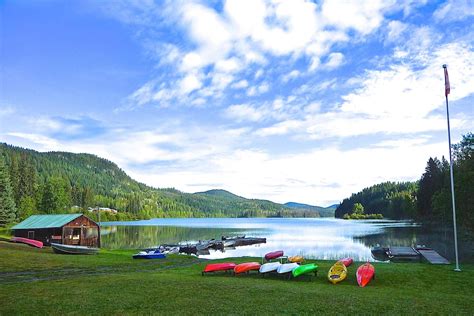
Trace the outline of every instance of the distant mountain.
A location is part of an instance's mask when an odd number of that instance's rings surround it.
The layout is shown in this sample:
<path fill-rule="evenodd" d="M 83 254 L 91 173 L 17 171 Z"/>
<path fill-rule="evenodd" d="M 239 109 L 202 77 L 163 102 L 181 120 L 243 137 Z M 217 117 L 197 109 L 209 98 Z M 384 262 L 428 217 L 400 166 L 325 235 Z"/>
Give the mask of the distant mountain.
<path fill-rule="evenodd" d="M 304 210 L 308 211 L 317 212 L 320 214 L 320 217 L 334 217 L 334 213 L 338 205 L 339 204 L 335 204 L 328 207 L 315 206 L 311 205 L 293 202 L 289 202 L 284 204 L 285 206 L 296 209 Z"/>
<path fill-rule="evenodd" d="M 142 219 L 158 217 L 320 217 L 318 210 L 306 208 L 295 208 L 265 200 L 247 199 L 224 190 L 212 190 L 195 193 L 185 193 L 172 188 L 159 189 L 148 186 L 131 178 L 113 162 L 90 154 L 77 154 L 66 152 L 40 152 L 0 143 L 0 155 L 4 156 L 16 198 L 18 217 L 23 218 L 32 214 L 76 212 L 80 210 L 85 212 L 88 208 L 97 206 L 115 209 L 119 211 L 118 215 L 104 214 L 103 220 L 115 220 Z M 31 189 L 25 190 L 25 185 Z"/>

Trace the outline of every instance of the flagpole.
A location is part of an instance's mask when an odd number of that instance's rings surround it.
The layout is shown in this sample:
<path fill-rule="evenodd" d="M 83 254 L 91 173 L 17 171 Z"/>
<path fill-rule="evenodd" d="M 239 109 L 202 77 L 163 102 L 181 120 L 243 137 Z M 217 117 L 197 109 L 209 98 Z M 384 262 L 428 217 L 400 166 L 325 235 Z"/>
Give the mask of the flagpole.
<path fill-rule="evenodd" d="M 447 66 L 445 63 L 443 66 L 445 74 L 445 90 L 446 108 L 447 116 L 448 138 L 449 147 L 450 169 L 450 175 L 451 189 L 452 199 L 453 217 L 454 237 L 455 253 L 456 267 L 454 271 L 460 272 L 461 270 L 459 266 L 458 253 L 457 232 L 456 219 L 455 196 L 454 186 L 453 167 L 452 155 L 451 144 L 450 125 L 449 116 L 449 110 L 448 95 L 450 92 L 450 85 L 447 70 Z"/>

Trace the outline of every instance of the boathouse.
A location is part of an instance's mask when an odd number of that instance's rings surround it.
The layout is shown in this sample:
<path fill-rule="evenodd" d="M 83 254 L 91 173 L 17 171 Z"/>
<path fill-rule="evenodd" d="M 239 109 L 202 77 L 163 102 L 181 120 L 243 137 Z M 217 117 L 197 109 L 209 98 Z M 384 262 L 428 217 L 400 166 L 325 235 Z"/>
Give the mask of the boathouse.
<path fill-rule="evenodd" d="M 41 241 L 46 245 L 53 243 L 59 243 L 69 245 L 76 245 L 92 247 L 100 247 L 100 228 L 98 224 L 82 214 L 55 214 L 53 215 L 32 215 L 20 223 L 12 227 L 15 237 L 22 237 Z"/>

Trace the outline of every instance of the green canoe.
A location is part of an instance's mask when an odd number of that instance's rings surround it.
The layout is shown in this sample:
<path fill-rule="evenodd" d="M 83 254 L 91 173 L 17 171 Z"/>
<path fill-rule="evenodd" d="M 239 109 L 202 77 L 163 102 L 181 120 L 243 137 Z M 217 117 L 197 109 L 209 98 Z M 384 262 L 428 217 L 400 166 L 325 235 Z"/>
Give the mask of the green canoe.
<path fill-rule="evenodd" d="M 292 273 L 293 277 L 298 277 L 298 276 L 314 272 L 316 276 L 317 273 L 318 265 L 314 264 L 315 263 L 311 263 L 309 264 L 301 265 L 298 267 L 292 270 Z"/>

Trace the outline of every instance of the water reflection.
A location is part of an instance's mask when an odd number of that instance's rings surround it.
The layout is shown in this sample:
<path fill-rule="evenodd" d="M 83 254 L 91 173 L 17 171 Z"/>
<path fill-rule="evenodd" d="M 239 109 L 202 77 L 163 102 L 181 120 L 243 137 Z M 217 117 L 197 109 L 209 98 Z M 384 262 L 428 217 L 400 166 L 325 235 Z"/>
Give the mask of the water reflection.
<path fill-rule="evenodd" d="M 373 261 L 370 250 L 371 246 L 376 245 L 409 246 L 417 244 L 424 244 L 433 248 L 448 258 L 452 258 L 449 230 L 442 234 L 424 229 L 418 225 L 408 221 L 384 221 L 378 220 L 350 221 L 330 219 L 238 218 L 240 219 L 155 219 L 147 221 L 103 223 L 106 234 L 102 234 L 102 245 L 107 248 L 116 249 L 133 249 L 154 247 L 161 244 L 174 244 L 186 241 L 190 242 L 211 239 L 219 239 L 224 235 L 232 236 L 244 234 L 248 236 L 267 238 L 267 243 L 263 244 L 230 248 L 226 248 L 223 252 L 211 250 L 199 256 L 210 259 L 245 256 L 262 256 L 268 252 L 276 250 L 284 250 L 286 255 L 301 255 L 307 258 L 332 260 L 350 256 L 359 261 Z M 472 260 L 467 253 L 466 249 L 464 259 Z"/>

